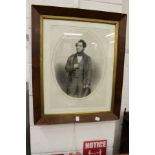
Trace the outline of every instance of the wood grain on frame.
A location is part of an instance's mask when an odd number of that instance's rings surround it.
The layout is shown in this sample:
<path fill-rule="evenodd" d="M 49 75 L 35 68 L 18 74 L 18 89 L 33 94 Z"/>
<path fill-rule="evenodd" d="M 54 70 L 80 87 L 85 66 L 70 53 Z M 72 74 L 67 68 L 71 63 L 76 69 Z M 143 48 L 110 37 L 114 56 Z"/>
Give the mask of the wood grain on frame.
<path fill-rule="evenodd" d="M 117 62 L 116 75 L 114 92 L 113 105 L 111 112 L 102 112 L 83 114 L 78 114 L 79 117 L 80 115 L 80 122 L 96 122 L 95 118 L 98 117 L 100 118 L 100 121 L 114 120 L 118 119 L 120 115 L 121 99 L 122 95 L 123 75 L 124 63 L 125 49 L 125 45 L 126 23 L 126 18 L 127 18 L 126 14 L 114 13 L 99 11 L 70 8 L 55 7 L 49 6 L 42 6 L 32 5 L 32 72 L 33 94 L 33 100 L 34 120 L 34 124 L 39 124 L 41 125 L 50 124 L 71 123 L 76 122 L 75 116 L 76 118 L 77 114 L 72 114 L 48 115 L 50 116 L 45 115 L 41 109 L 42 103 L 42 95 L 41 76 L 40 56 L 41 52 L 40 45 L 40 16 L 44 15 L 53 16 L 69 17 L 93 19 L 112 21 L 117 21 L 119 24 L 118 38 L 117 49 Z"/>

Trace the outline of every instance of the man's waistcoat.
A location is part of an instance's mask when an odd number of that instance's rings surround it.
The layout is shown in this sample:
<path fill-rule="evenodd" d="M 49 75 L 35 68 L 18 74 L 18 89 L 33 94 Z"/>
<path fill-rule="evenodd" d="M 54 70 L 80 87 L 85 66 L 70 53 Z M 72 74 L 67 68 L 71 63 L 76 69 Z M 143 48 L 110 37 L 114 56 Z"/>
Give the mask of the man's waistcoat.
<path fill-rule="evenodd" d="M 78 63 L 77 58 L 77 54 L 74 54 L 69 57 L 67 61 L 66 66 L 65 68 L 68 73 L 69 79 L 71 82 L 72 78 L 81 78 L 83 81 L 83 85 L 90 85 L 91 81 L 91 58 L 87 55 L 84 53 L 82 55 L 83 57 L 80 63 Z M 74 69 L 74 64 L 78 64 L 77 63 L 79 64 L 79 69 Z"/>

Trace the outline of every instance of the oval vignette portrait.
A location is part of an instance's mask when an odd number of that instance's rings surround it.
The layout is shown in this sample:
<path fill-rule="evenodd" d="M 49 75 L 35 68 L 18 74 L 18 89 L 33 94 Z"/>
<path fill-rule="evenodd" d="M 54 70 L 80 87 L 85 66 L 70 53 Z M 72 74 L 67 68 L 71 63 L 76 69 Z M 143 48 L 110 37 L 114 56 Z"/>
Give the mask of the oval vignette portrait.
<path fill-rule="evenodd" d="M 104 78 L 104 69 L 106 66 L 104 52 L 107 47 L 101 42 L 97 35 L 90 31 L 86 31 L 86 32 L 79 31 L 71 32 L 70 31 L 64 33 L 55 46 L 53 54 L 52 59 L 54 66 L 55 77 L 58 85 L 59 85 L 60 89 L 60 91 L 62 91 L 67 95 L 72 96 L 70 97 L 82 98 L 91 95 L 97 88 L 100 82 L 100 80 Z M 105 37 L 105 41 L 106 43 L 106 39 Z"/>

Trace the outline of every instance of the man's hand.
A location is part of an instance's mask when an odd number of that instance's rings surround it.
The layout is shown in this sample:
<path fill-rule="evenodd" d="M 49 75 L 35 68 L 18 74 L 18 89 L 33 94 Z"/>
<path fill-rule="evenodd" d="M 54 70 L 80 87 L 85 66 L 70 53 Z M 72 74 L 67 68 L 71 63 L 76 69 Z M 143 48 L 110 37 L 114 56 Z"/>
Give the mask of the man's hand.
<path fill-rule="evenodd" d="M 74 69 L 78 69 L 79 68 L 79 64 L 74 64 Z"/>

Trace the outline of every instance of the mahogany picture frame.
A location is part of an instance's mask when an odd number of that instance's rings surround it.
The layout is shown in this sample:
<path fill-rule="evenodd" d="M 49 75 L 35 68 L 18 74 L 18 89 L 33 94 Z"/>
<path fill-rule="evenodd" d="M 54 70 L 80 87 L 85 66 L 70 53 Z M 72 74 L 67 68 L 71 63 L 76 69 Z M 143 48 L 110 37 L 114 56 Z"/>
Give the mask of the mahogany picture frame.
<path fill-rule="evenodd" d="M 33 98 L 33 102 L 34 124 L 37 125 L 57 124 L 70 123 L 75 123 L 103 121 L 115 120 L 119 119 L 120 115 L 121 103 L 122 94 L 123 78 L 124 65 L 125 49 L 126 27 L 127 14 L 126 16 L 126 14 L 107 12 L 91 10 L 78 9 L 74 8 L 68 8 L 49 6 L 32 5 L 32 76 Z M 41 72 L 42 74 L 41 66 L 41 30 L 40 32 L 41 26 L 40 17 L 44 15 L 49 16 L 70 17 L 73 19 L 75 18 L 95 20 L 102 20 L 118 22 L 119 25 L 118 30 L 117 53 L 117 60 L 115 80 L 114 94 L 112 107 L 110 112 L 85 113 L 79 114 L 72 114 L 50 115 L 44 115 L 44 112 L 42 107 L 43 101 L 43 96 Z M 77 116 L 81 118 L 78 122 L 76 119 Z M 100 118 L 98 119 L 95 118 Z"/>

